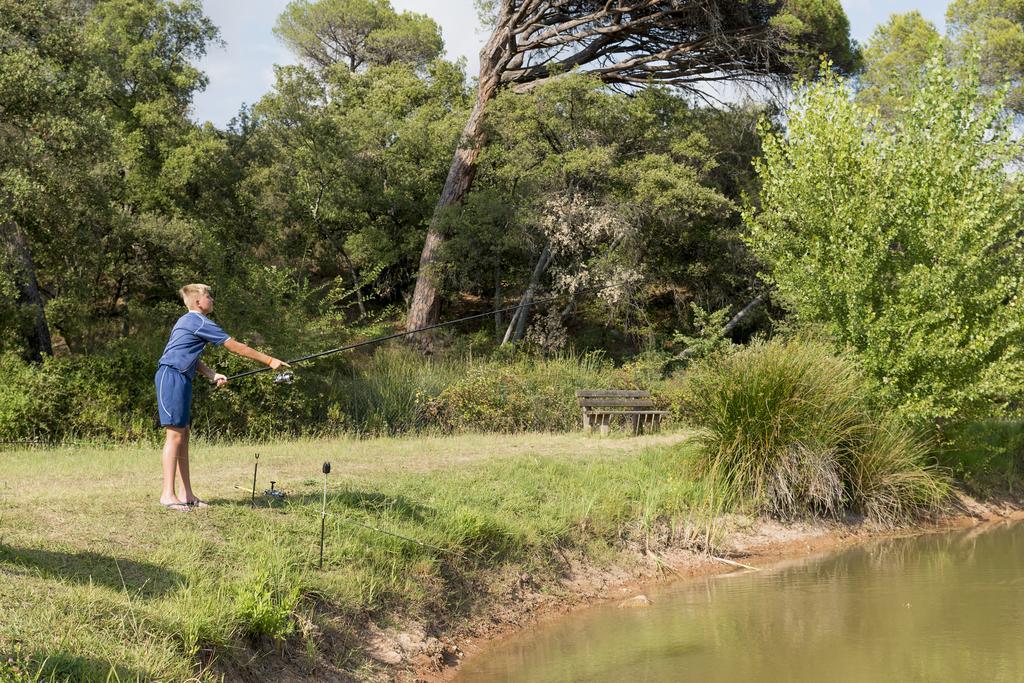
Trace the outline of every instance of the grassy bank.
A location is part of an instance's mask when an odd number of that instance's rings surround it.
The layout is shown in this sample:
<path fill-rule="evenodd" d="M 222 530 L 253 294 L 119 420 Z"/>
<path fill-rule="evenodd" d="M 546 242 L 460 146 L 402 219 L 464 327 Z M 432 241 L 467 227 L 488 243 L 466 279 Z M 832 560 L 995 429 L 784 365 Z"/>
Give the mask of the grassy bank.
<path fill-rule="evenodd" d="M 526 573 L 541 582 L 561 572 L 560 552 L 577 552 L 596 564 L 613 562 L 629 538 L 640 541 L 658 520 L 681 519 L 698 495 L 694 484 L 680 477 L 680 461 L 693 456 L 683 433 L 601 440 L 575 435 L 476 436 L 293 442 L 267 446 L 196 446 L 192 460 L 197 492 L 215 505 L 195 513 L 168 513 L 155 502 L 160 480 L 157 454 L 152 448 L 4 452 L 0 488 L 0 653 L 12 658 L 1 678 L 103 680 L 113 668 L 119 679 L 210 680 L 238 668 L 284 667 L 298 673 L 361 672 L 367 665 L 359 640 L 370 619 L 381 625 L 416 618 L 439 630 L 473 613 L 488 594 L 488 581 L 505 570 Z M 260 451 L 260 490 L 272 479 L 290 494 L 286 502 L 250 508 L 245 488 L 251 485 L 253 453 Z M 320 464 L 331 460 L 325 571 L 317 571 L 322 483 Z M 417 539 L 430 548 L 355 526 L 353 520 Z"/>
<path fill-rule="evenodd" d="M 593 357 L 482 362 L 450 375 L 389 350 L 348 380 L 344 416 L 356 416 L 357 434 L 412 430 L 419 436 L 293 440 L 256 446 L 196 443 L 192 459 L 196 489 L 213 507 L 183 514 L 167 511 L 156 502 L 161 478 L 156 447 L 70 448 L 2 453 L 0 492 L 0 680 L 161 680 L 272 679 L 290 675 L 329 679 L 364 678 L 375 666 L 368 651 L 380 629 L 421 629 L 423 644 L 528 596 L 558 589 L 572 568 L 609 571 L 637 561 L 637 551 L 720 540 L 728 511 L 787 519 L 864 517 L 879 526 L 909 525 L 948 509 L 954 484 L 982 494 L 1014 487 L 1020 475 L 1021 425 L 1014 421 L 973 423 L 937 442 L 874 406 L 869 385 L 850 361 L 813 342 L 779 340 L 713 356 L 689 371 L 676 401 L 698 430 L 639 437 L 596 438 L 574 433 L 525 433 L 521 431 L 574 429 L 573 387 L 629 383 L 642 368 L 614 368 Z M 331 461 L 324 570 L 318 570 L 323 461 Z M 261 496 L 254 508 L 248 496 L 255 452 L 259 451 L 259 491 L 273 481 L 289 495 L 283 502 Z M 421 417 L 429 415 L 447 436 L 424 434 Z M 646 377 L 643 385 L 671 389 L 670 381 Z"/>

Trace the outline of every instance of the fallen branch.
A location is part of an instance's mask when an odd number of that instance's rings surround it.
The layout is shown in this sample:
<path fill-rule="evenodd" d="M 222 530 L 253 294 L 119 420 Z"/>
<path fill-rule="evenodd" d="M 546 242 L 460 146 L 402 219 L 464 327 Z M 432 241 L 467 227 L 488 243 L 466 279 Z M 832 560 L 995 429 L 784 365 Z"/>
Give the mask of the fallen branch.
<path fill-rule="evenodd" d="M 755 571 L 761 571 L 761 569 L 748 565 L 737 562 L 727 559 L 712 555 L 710 557 L 713 559 L 726 564 L 737 567 Z"/>
<path fill-rule="evenodd" d="M 646 553 L 651 557 L 662 567 L 670 571 L 681 578 L 682 578 L 682 574 L 666 562 L 655 553 L 647 548 Z"/>

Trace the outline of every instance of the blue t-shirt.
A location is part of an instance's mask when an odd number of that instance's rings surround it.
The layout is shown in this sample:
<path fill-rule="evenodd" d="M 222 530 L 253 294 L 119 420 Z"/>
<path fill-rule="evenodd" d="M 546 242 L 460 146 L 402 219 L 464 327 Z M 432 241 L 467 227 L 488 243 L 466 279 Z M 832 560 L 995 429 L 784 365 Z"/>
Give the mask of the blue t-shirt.
<path fill-rule="evenodd" d="M 165 365 L 177 370 L 192 380 L 194 377 L 199 359 L 207 343 L 221 345 L 230 338 L 219 325 L 197 311 L 189 311 L 178 320 L 172 329 L 169 340 L 159 361 L 159 365 Z"/>

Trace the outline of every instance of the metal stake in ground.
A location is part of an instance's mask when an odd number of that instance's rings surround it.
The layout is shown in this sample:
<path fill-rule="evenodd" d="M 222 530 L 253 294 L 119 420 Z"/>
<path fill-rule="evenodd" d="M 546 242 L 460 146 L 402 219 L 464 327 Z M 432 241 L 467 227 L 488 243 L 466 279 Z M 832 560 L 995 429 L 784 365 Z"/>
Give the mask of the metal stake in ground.
<path fill-rule="evenodd" d="M 322 471 L 324 475 L 324 485 L 322 505 L 321 531 L 320 544 L 320 552 L 319 569 L 322 570 L 323 564 L 325 530 L 326 508 L 327 482 L 331 467 L 330 462 L 324 462 L 322 466 Z"/>
<path fill-rule="evenodd" d="M 255 453 L 255 458 L 254 471 L 252 489 L 251 506 L 255 508 L 255 497 L 257 474 L 259 453 Z"/>

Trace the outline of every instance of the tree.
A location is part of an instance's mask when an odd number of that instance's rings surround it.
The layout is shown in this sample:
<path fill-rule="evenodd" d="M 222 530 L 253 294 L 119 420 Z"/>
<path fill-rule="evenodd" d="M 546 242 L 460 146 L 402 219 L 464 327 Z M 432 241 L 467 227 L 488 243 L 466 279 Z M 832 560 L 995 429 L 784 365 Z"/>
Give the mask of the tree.
<path fill-rule="evenodd" d="M 954 0 L 947 9 L 947 31 L 949 38 L 956 46 L 956 60 L 962 63 L 973 61 L 975 53 L 980 57 L 980 79 L 982 84 L 991 90 L 1008 84 L 1009 90 L 1005 97 L 1005 106 L 1018 113 L 1024 113 L 1024 0 Z"/>
<path fill-rule="evenodd" d="M 275 253 L 297 268 L 302 264 L 319 285 L 333 278 L 344 278 L 345 288 L 354 290 L 357 306 L 365 313 L 364 290 L 371 288 L 386 299 L 396 295 L 395 285 L 407 282 L 430 210 L 432 189 L 441 181 L 466 103 L 465 73 L 458 66 L 438 59 L 422 70 L 405 63 L 371 67 L 359 73 L 340 72 L 320 73 L 304 66 L 278 67 L 275 89 L 253 107 L 251 142 L 255 153 L 241 188 L 262 230 L 259 238 L 263 254 Z"/>
<path fill-rule="evenodd" d="M 445 289 L 491 297 L 495 309 L 513 294 L 522 303 L 555 292 L 566 295 L 600 289 L 592 306 L 583 295 L 568 298 L 535 326 L 549 332 L 562 325 L 616 327 L 642 343 L 653 333 L 693 332 L 692 301 L 706 308 L 739 310 L 754 297 L 756 267 L 739 237 L 741 224 L 738 207 L 742 194 L 756 191 L 750 159 L 760 151 L 755 127 L 761 108 L 740 106 L 717 109 L 701 107 L 661 86 L 627 94 L 611 91 L 598 80 L 580 73 L 542 83 L 525 94 L 503 91 L 489 108 L 486 130 L 489 142 L 481 154 L 475 186 L 459 209 L 446 215 L 447 238 L 439 265 Z M 514 325 L 507 316 L 495 316 L 496 340 L 522 338 L 531 307 L 526 305 L 517 311 Z"/>
<path fill-rule="evenodd" d="M 481 52 L 476 102 L 463 130 L 423 246 L 416 285 L 407 320 L 407 329 L 419 329 L 436 321 L 440 302 L 438 274 L 434 272 L 445 238 L 442 221 L 449 208 L 461 204 L 473 183 L 479 155 L 486 141 L 484 118 L 486 107 L 503 87 L 523 91 L 576 68 L 610 86 L 629 89 L 641 88 L 652 83 L 665 83 L 698 95 L 703 84 L 713 81 L 752 81 L 785 77 L 801 66 L 801 59 L 819 49 L 806 43 L 824 36 L 833 44 L 839 34 L 841 45 L 820 46 L 839 50 L 842 59 L 852 59 L 845 16 L 835 0 L 801 0 L 789 3 L 754 0 L 610 0 L 494 0 L 484 5 L 491 10 L 492 35 Z M 820 23 L 839 17 L 847 31 L 829 29 Z"/>
<path fill-rule="evenodd" d="M 437 58 L 444 48 L 438 24 L 425 15 L 409 12 L 396 12 L 388 0 L 292 0 L 278 19 L 274 32 L 303 60 L 321 69 L 340 65 L 354 72 L 373 66 L 385 66 L 401 61 L 421 68 Z"/>
<path fill-rule="evenodd" d="M 1024 373 L 1024 254 L 1019 237 L 1024 211 L 1024 181 L 1011 164 L 1022 149 L 1002 102 L 986 98 L 976 76 L 963 81 L 937 55 L 929 65 L 923 85 L 883 126 L 850 97 L 848 85 L 832 75 L 820 84 L 803 88 L 789 111 L 786 135 L 766 132 L 764 157 L 756 163 L 763 185 L 760 211 L 747 211 L 751 246 L 768 267 L 767 277 L 800 323 L 823 325 L 842 349 L 853 351 L 873 379 L 882 401 L 914 420 L 957 419 L 988 411 L 1021 396 Z"/>
<path fill-rule="evenodd" d="M 0 3 L 0 132 L 6 148 L 0 162 L 3 185 L 0 207 L 7 277 L 32 319 L 26 326 L 25 346 L 33 356 L 49 351 L 49 326 L 74 349 L 76 344 L 102 343 L 108 327 L 122 336 L 129 334 L 128 293 L 143 294 L 149 289 L 170 296 L 176 288 L 172 271 L 188 260 L 190 235 L 196 227 L 175 217 L 161 182 L 167 160 L 195 129 L 187 117 L 192 95 L 206 80 L 192 64 L 217 33 L 193 0 L 177 3 L 160 0 L 107 0 L 85 3 L 69 0 L 34 0 Z"/>
<path fill-rule="evenodd" d="M 876 28 L 863 50 L 864 70 L 860 75 L 858 97 L 863 103 L 877 106 L 887 115 L 899 106 L 899 101 L 913 92 L 920 81 L 929 58 L 943 46 L 943 38 L 935 26 L 916 11 L 903 14 L 893 14 L 887 23 Z"/>
<path fill-rule="evenodd" d="M 880 26 L 868 41 L 863 52 L 865 69 L 861 76 L 858 96 L 863 102 L 880 106 L 884 114 L 896 107 L 896 100 L 912 93 L 919 82 L 931 55 L 942 50 L 952 65 L 969 70 L 980 59 L 979 78 L 985 92 L 993 97 L 999 88 L 1007 86 L 1009 91 L 1003 98 L 1006 107 L 1018 114 L 1024 113 L 1024 3 L 1020 0 L 954 0 L 946 10 L 947 34 L 943 36 L 917 12 L 893 15 L 887 24 Z"/>
<path fill-rule="evenodd" d="M 131 334 L 130 302 L 175 298 L 181 269 L 192 274 L 203 257 L 205 224 L 182 215 L 170 201 L 166 189 L 177 182 L 170 175 L 181 168 L 167 163 L 180 147 L 190 145 L 195 128 L 188 116 L 193 96 L 206 86 L 207 78 L 195 65 L 219 32 L 205 15 L 199 0 L 104 0 L 94 3 L 84 21 L 82 38 L 97 72 L 100 94 L 96 106 L 110 131 L 111 141 L 105 166 L 104 219 L 80 224 L 76 239 L 102 245 L 100 250 L 81 249 L 72 262 L 54 268 L 70 273 L 92 271 L 93 280 L 69 281 L 67 300 L 92 301 L 92 307 L 79 305 L 77 315 L 67 315 L 67 327 L 93 328 L 105 322 L 124 336 Z"/>
<path fill-rule="evenodd" d="M 81 37 L 69 7 L 45 0 L 17 1 L 0 1 L 0 135 L 5 152 L 0 159 L 0 261 L 19 308 L 14 317 L 28 357 L 37 360 L 52 353 L 51 335 L 45 312 L 45 301 L 38 282 L 36 259 L 28 228 L 35 228 L 40 218 L 61 206 L 64 193 L 60 191 L 82 166 L 77 157 L 88 155 L 98 132 L 98 122 L 90 111 L 92 75 L 81 53 Z M 84 190 L 89 180 L 79 175 Z"/>

